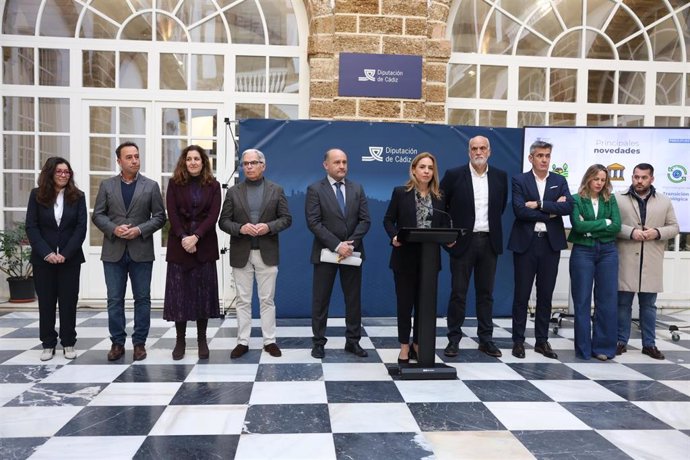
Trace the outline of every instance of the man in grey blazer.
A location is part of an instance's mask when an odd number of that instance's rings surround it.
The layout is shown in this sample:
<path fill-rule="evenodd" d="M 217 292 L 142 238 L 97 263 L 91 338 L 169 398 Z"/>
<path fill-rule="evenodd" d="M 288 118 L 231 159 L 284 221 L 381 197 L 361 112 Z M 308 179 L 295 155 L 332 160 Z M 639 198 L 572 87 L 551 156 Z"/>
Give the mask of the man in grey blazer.
<path fill-rule="evenodd" d="M 266 163 L 264 154 L 256 149 L 248 149 L 243 152 L 241 159 L 245 180 L 229 189 L 224 202 L 219 221 L 220 228 L 231 235 L 230 263 L 236 283 L 238 300 L 236 305 L 238 326 L 237 344 L 231 353 L 231 359 L 236 359 L 248 352 L 251 329 L 253 284 L 255 277 L 257 282 L 264 350 L 276 358 L 282 355 L 276 343 L 276 316 L 274 298 L 279 259 L 279 244 L 278 233 L 289 227 L 292 221 L 285 194 L 281 186 L 264 178 Z"/>
<path fill-rule="evenodd" d="M 146 358 L 145 344 L 150 327 L 150 291 L 152 268 L 155 257 L 152 235 L 165 224 L 166 216 L 163 201 L 158 183 L 139 174 L 140 159 L 138 146 L 132 142 L 124 142 L 116 148 L 117 162 L 121 169 L 120 174 L 101 182 L 95 204 L 92 218 L 93 223 L 104 233 L 101 258 L 103 262 L 108 299 L 107 304 L 109 329 L 112 346 L 107 356 L 109 361 L 119 360 L 124 354 L 125 332 L 125 295 L 128 275 L 131 281 L 134 303 L 133 360 L 142 360 Z"/>
<path fill-rule="evenodd" d="M 361 258 L 364 259 L 363 238 L 369 229 L 370 223 L 367 198 L 361 185 L 345 179 L 347 172 L 347 156 L 343 150 L 333 148 L 326 152 L 323 164 L 327 177 L 309 186 L 307 191 L 305 211 L 308 228 L 314 235 L 311 257 L 311 261 L 313 265 L 312 312 L 313 346 L 311 355 L 318 359 L 325 357 L 324 346 L 327 340 L 325 336 L 330 299 L 336 274 L 339 270 L 341 284 L 345 300 L 346 318 L 346 341 L 345 350 L 359 357 L 367 357 L 367 352 L 358 344 L 361 337 L 361 266 L 342 265 L 333 263 L 322 263 L 320 259 L 322 249 L 326 248 L 337 253 L 342 258 L 351 256 L 353 252 L 361 252 Z"/>

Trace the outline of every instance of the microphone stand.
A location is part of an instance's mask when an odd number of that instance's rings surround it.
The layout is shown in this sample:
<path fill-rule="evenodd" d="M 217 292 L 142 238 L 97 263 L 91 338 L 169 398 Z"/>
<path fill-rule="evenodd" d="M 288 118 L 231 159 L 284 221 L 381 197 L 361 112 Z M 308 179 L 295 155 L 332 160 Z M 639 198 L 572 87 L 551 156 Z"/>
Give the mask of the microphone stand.
<path fill-rule="evenodd" d="M 239 151 L 239 144 L 235 136 L 231 124 L 235 121 L 231 121 L 227 116 L 224 120 L 224 122 L 229 135 L 226 131 L 225 144 L 226 159 L 228 156 L 228 136 L 232 139 L 234 150 L 233 158 L 235 165 L 232 172 L 225 182 L 220 185 L 226 192 L 230 186 L 230 182 L 235 180 L 235 176 L 239 166 L 239 161 L 236 159 Z M 230 251 L 230 246 L 231 245 L 220 247 L 221 261 L 221 274 L 223 297 L 223 306 L 220 313 L 221 322 L 225 319 L 226 315 L 225 294 L 225 269 L 226 265 L 223 260 L 223 256 Z M 229 303 L 231 307 L 237 299 L 237 291 L 234 276 L 230 275 L 230 284 L 233 288 L 235 294 L 233 298 Z M 224 241 L 228 242 L 230 241 L 229 237 Z"/>

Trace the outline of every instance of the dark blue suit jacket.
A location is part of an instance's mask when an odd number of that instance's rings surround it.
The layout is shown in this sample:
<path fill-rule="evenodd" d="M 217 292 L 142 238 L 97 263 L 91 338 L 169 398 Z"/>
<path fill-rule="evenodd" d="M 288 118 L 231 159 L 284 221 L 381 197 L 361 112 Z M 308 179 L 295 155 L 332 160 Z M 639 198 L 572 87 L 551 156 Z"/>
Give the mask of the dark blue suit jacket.
<path fill-rule="evenodd" d="M 333 188 L 327 177 L 308 186 L 305 205 L 305 212 L 308 228 L 314 235 L 311 256 L 311 263 L 316 264 L 320 263 L 321 250 L 326 247 L 333 252 L 340 242 L 353 240 L 354 251 L 361 253 L 361 259 L 365 258 L 363 239 L 370 227 L 370 218 L 368 210 L 368 202 L 362 186 L 346 178 L 345 182 L 346 208 L 346 215 L 344 216 L 338 204 Z"/>
<path fill-rule="evenodd" d="M 571 214 L 573 207 L 573 199 L 570 193 L 566 179 L 558 174 L 552 173 L 548 174 L 541 210 L 526 208 L 525 203 L 529 201 L 539 201 L 539 193 L 533 172 L 531 170 L 515 176 L 512 181 L 512 200 L 515 217 L 507 248 L 518 253 L 524 253 L 529 249 L 534 233 L 534 226 L 536 222 L 545 222 L 548 240 L 552 249 L 556 251 L 567 247 L 562 216 Z M 560 196 L 566 196 L 566 202 L 557 201 Z"/>
<path fill-rule="evenodd" d="M 465 165 L 447 170 L 439 185 L 446 199 L 446 207 L 452 218 L 454 228 L 463 228 L 467 230 L 465 236 L 461 237 L 452 248 L 447 249 L 453 257 L 459 257 L 466 251 L 470 244 L 475 221 L 474 198 L 474 193 L 469 163 Z M 495 254 L 501 254 L 503 250 L 503 240 L 501 216 L 507 204 L 508 191 L 507 174 L 503 171 L 493 166 L 489 166 L 488 173 L 489 199 L 489 213 L 490 243 Z"/>
<path fill-rule="evenodd" d="M 40 264 L 49 264 L 43 259 L 52 252 L 58 252 L 65 257 L 65 264 L 80 264 L 85 262 L 82 246 L 85 239 L 88 219 L 87 214 L 85 198 L 83 194 L 75 203 L 70 204 L 65 200 L 62 218 L 59 227 L 55 219 L 53 206 L 47 207 L 38 203 L 36 199 L 37 189 L 32 189 L 27 207 L 26 224 L 26 231 L 32 248 L 31 263 L 35 265 Z"/>

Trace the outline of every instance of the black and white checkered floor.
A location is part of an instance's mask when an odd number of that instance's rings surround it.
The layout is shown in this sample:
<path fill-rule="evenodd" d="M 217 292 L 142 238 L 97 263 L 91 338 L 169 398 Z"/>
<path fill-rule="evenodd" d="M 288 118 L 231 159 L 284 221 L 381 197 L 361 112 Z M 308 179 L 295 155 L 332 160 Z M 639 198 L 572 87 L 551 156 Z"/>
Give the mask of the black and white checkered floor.
<path fill-rule="evenodd" d="M 668 330 L 659 326 L 657 344 L 667 357 L 661 362 L 641 354 L 639 333 L 631 341 L 628 352 L 610 362 L 584 361 L 574 358 L 571 323 L 567 323 L 549 340 L 560 359 L 551 361 L 527 348 L 526 360 L 511 357 L 510 318 L 496 319 L 495 340 L 504 353 L 502 359 L 490 358 L 477 350 L 475 319 L 466 321 L 460 355 L 453 359 L 444 357 L 445 319 L 438 319 L 436 360 L 457 367 L 457 381 L 402 381 L 388 374 L 398 357 L 395 318 L 365 318 L 362 345 L 370 354 L 364 360 L 344 352 L 344 319 L 330 319 L 325 360 L 312 359 L 310 320 L 279 320 L 278 343 L 284 353 L 280 359 L 261 351 L 260 329 L 253 328 L 249 353 L 236 361 L 228 359 L 236 337 L 236 319 L 212 320 L 209 325 L 211 359 L 200 363 L 195 348 L 189 348 L 183 361 L 171 361 L 175 330 L 154 311 L 146 361 L 132 363 L 130 343 L 124 360 L 110 364 L 105 358 L 110 345 L 105 311 L 79 311 L 77 328 L 79 357 L 71 362 L 64 359 L 60 348 L 53 361 L 39 362 L 38 313 L 0 311 L 0 457 L 4 459 L 150 458 L 155 459 L 215 458 L 258 459 L 479 459 L 586 458 L 687 459 L 690 451 L 690 331 L 681 333 L 681 341 L 672 342 Z M 690 323 L 690 312 L 662 315 L 659 320 L 687 327 Z M 188 331 L 188 345 L 196 346 L 193 326 Z"/>

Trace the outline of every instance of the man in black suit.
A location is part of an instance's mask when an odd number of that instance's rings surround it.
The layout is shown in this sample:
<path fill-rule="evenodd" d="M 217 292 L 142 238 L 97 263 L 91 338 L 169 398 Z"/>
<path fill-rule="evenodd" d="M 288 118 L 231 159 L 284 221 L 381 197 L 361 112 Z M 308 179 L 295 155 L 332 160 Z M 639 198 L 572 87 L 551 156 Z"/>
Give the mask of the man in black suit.
<path fill-rule="evenodd" d="M 528 160 L 533 165 L 530 171 L 515 176 L 512 181 L 512 201 L 515 218 L 507 247 L 513 251 L 514 269 L 514 288 L 512 337 L 514 342 L 512 354 L 521 359 L 525 357 L 524 345 L 528 303 L 536 275 L 537 298 L 535 320 L 535 351 L 555 360 L 557 356 L 548 343 L 548 333 L 551 310 L 552 296 L 556 281 L 561 250 L 567 247 L 562 216 L 572 213 L 573 202 L 566 179 L 560 175 L 549 173 L 552 145 L 539 139 L 531 145 Z"/>
<path fill-rule="evenodd" d="M 342 150 L 333 148 L 326 152 L 323 165 L 328 177 L 308 186 L 305 207 L 307 226 L 314 235 L 311 258 L 313 264 L 312 313 L 313 345 L 311 353 L 313 357 L 319 359 L 325 357 L 324 346 L 327 340 L 325 336 L 330 299 L 336 274 L 339 270 L 346 308 L 346 341 L 345 350 L 361 357 L 367 357 L 367 352 L 358 344 L 361 337 L 361 266 L 355 266 L 321 262 L 321 251 L 325 248 L 336 253 L 343 258 L 351 256 L 353 252 L 360 252 L 363 260 L 364 254 L 363 238 L 369 229 L 370 223 L 367 198 L 361 185 L 345 179 L 347 172 L 347 155 Z"/>
<path fill-rule="evenodd" d="M 491 153 L 489 140 L 482 136 L 477 136 L 469 140 L 469 164 L 450 169 L 446 172 L 441 182 L 440 187 L 446 199 L 446 205 L 455 226 L 467 229 L 467 234 L 459 239 L 455 245 L 449 249 L 452 283 L 447 318 L 449 343 L 444 351 L 445 356 L 453 357 L 458 355 L 466 309 L 466 298 L 470 278 L 473 272 L 476 295 L 476 308 L 478 323 L 479 350 L 491 356 L 498 357 L 503 355 L 493 341 L 493 325 L 492 316 L 494 280 L 498 255 L 502 253 L 502 229 L 501 216 L 507 204 L 507 176 L 505 172 L 495 167 L 488 168 L 488 159 Z"/>

